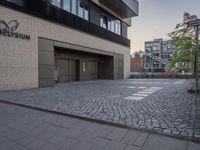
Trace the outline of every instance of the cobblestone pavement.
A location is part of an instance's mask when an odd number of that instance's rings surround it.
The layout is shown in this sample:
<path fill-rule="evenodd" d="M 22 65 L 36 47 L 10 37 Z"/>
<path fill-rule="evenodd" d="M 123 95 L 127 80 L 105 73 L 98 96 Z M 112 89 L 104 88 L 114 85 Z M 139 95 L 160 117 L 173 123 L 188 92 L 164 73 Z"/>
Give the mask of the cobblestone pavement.
<path fill-rule="evenodd" d="M 196 97 L 195 95 L 191 95 L 187 93 L 188 84 L 187 80 L 154 79 L 153 79 L 129 79 L 125 80 L 111 81 L 101 80 L 97 81 L 77 82 L 65 84 L 60 84 L 55 87 L 11 92 L 0 92 L 0 100 L 10 101 L 35 107 L 57 111 L 88 118 L 96 119 L 128 126 L 130 127 L 151 130 L 156 132 L 185 137 L 200 139 L 200 128 L 198 125 L 198 120 L 200 112 L 200 97 Z"/>
<path fill-rule="evenodd" d="M 0 149 L 3 150 L 200 150 L 200 144 L 196 144 L 194 143 L 171 138 L 130 129 L 122 128 L 117 127 L 103 124 L 96 123 L 74 118 L 45 112 L 12 105 L 0 103 Z"/>

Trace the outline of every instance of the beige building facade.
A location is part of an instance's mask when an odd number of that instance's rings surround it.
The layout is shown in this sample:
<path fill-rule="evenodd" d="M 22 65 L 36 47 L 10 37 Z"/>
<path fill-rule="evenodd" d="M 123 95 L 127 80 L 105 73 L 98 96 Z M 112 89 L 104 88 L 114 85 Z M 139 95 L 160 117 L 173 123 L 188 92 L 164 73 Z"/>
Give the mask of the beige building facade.
<path fill-rule="evenodd" d="M 19 11 L 15 8 L 8 7 L 1 3 L 0 8 L 0 30 L 1 28 L 0 37 L 0 91 L 13 90 L 27 89 L 43 87 L 53 86 L 60 81 L 64 82 L 71 81 L 80 81 L 96 79 L 120 79 L 129 77 L 130 69 L 130 54 L 129 47 L 121 44 L 104 39 L 98 37 L 63 25 L 50 20 Z M 69 67 L 66 73 L 61 68 L 65 68 L 65 63 Z M 9 29 L 9 33 L 5 31 L 7 25 Z M 62 80 L 59 75 L 63 74 Z M 70 69 L 72 74 L 68 74 Z M 109 69 L 104 66 L 109 66 L 110 63 Z M 87 75 L 89 71 L 91 74 Z M 124 66 L 119 68 L 120 65 Z M 21 38 L 18 34 L 21 34 Z M 57 62 L 58 66 L 55 66 Z M 111 68 L 111 73 L 109 72 Z"/>

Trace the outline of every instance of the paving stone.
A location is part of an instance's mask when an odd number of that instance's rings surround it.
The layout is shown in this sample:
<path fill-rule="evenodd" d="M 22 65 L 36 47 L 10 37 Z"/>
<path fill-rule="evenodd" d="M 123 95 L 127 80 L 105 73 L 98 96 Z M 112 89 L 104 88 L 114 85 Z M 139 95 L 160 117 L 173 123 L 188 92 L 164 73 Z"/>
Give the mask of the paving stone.
<path fill-rule="evenodd" d="M 37 150 L 60 150 L 61 148 L 61 146 L 59 145 L 47 144 L 47 145 Z"/>
<path fill-rule="evenodd" d="M 142 147 L 144 144 L 149 134 L 147 133 L 143 133 L 145 132 L 142 133 L 139 135 L 134 143 L 134 145 Z"/>
<path fill-rule="evenodd" d="M 187 142 L 186 141 L 182 141 L 166 137 L 162 136 L 160 136 L 150 135 L 145 143 L 143 148 L 141 149 L 144 150 L 186 150 L 187 144 Z"/>
<path fill-rule="evenodd" d="M 122 139 L 128 132 L 128 130 L 126 129 L 119 128 L 115 128 L 112 132 L 108 134 L 107 139 L 109 139 L 113 141 L 118 141 L 118 142 L 122 140 Z"/>
<path fill-rule="evenodd" d="M 136 141 L 138 137 L 141 133 L 142 132 L 130 130 L 122 140 L 121 142 L 125 144 L 133 145 Z"/>
<path fill-rule="evenodd" d="M 200 150 L 200 144 L 199 144 L 188 142 L 188 146 L 187 150 Z"/>
<path fill-rule="evenodd" d="M 19 131 L 15 130 L 8 130 L 10 131 L 3 132 L 2 135 L 3 136 L 11 140 L 16 141 L 17 141 L 26 137 L 27 137 L 27 135 Z"/>
<path fill-rule="evenodd" d="M 129 145 L 124 149 L 127 150 L 141 150 L 141 147 L 133 146 Z"/>
<path fill-rule="evenodd" d="M 143 97 L 136 96 L 138 97 L 134 96 L 129 96 L 124 98 L 127 100 L 139 101 L 143 99 L 145 98 Z"/>
<path fill-rule="evenodd" d="M 0 137 L 0 144 L 7 140 L 7 139 L 1 136 Z"/>
<path fill-rule="evenodd" d="M 11 128 L 1 125 L 0 126 L 0 135 L 3 131 L 4 132 L 11 130 Z"/>
<path fill-rule="evenodd" d="M 67 138 L 63 136 L 59 135 L 57 135 L 55 134 L 54 136 L 48 139 L 49 142 L 53 144 L 58 145 L 64 143 L 70 143 L 70 140 Z"/>
<path fill-rule="evenodd" d="M 31 143 L 32 143 L 38 139 L 35 137 L 29 136 L 27 136 L 21 139 L 18 139 L 16 142 L 21 145 L 26 146 L 30 144 Z"/>
<path fill-rule="evenodd" d="M 52 139 L 50 138 L 54 137 L 55 133 L 51 132 L 46 132 L 38 136 L 38 139 L 45 140 L 43 141 L 47 140 Z"/>
<path fill-rule="evenodd" d="M 113 126 L 105 125 L 101 125 L 97 130 L 96 128 L 96 132 L 95 130 L 93 134 L 95 134 L 97 136 L 105 138 L 109 135 L 108 134 L 115 128 Z"/>
<path fill-rule="evenodd" d="M 77 143 L 69 148 L 71 149 L 69 150 L 90 150 L 92 147 L 92 145 L 87 143 L 79 142 L 81 143 Z M 63 150 L 67 150 L 65 149 L 60 149 Z"/>
<path fill-rule="evenodd" d="M 127 146 L 126 145 L 121 143 L 110 141 L 110 143 L 109 144 L 105 146 L 104 150 L 125 150 L 123 149 Z"/>
<path fill-rule="evenodd" d="M 85 142 L 86 143 L 92 141 L 95 137 L 96 139 L 96 135 L 91 132 L 86 132 L 86 131 L 78 137 L 75 139 L 80 142 Z"/>
<path fill-rule="evenodd" d="M 26 147 L 16 144 L 14 145 L 13 145 L 10 147 L 8 148 L 11 150 L 32 150 L 30 148 Z M 4 148 L 4 150 L 5 150 L 5 149 Z"/>
<path fill-rule="evenodd" d="M 78 122 L 78 120 L 77 119 L 69 118 L 67 120 L 60 124 L 60 126 L 67 128 L 71 128 L 72 126 Z"/>
<path fill-rule="evenodd" d="M 200 107 L 197 106 L 195 102 L 196 96 L 187 93 L 188 85 L 188 80 L 171 80 L 167 79 L 163 80 L 159 79 L 128 79 L 126 80 L 118 80 L 114 81 L 110 80 L 104 80 L 80 82 L 76 82 L 64 84 L 59 84 L 54 87 L 38 89 L 7 92 L 0 92 L 0 99 L 41 108 L 46 109 L 54 110 L 59 112 L 71 114 L 93 119 L 97 119 L 125 125 L 135 128 L 149 129 L 161 133 L 171 134 L 200 139 L 200 129 L 195 127 L 196 121 L 196 113 L 200 111 Z M 26 133 L 31 130 L 30 134 L 34 136 L 39 136 L 45 131 L 38 128 L 39 124 L 35 125 L 35 129 L 32 127 L 29 128 L 28 124 L 34 120 L 38 120 L 55 125 L 70 129 L 84 130 L 88 126 L 85 124 L 79 126 L 80 122 L 75 119 L 64 120 L 58 115 L 46 115 L 42 116 L 32 111 L 28 113 L 33 116 L 30 117 L 24 113 L 24 117 L 19 120 L 19 116 L 23 114 L 23 112 L 29 112 L 25 109 L 21 110 L 17 109 L 10 110 L 2 109 L 1 112 L 7 112 L 2 117 L 0 112 L 0 118 L 2 118 L 0 125 L 9 126 L 16 129 L 25 131 Z M 6 128 L 0 128 L 0 133 L 10 129 L 5 127 Z M 72 136 L 76 137 L 80 136 L 78 132 Z M 51 132 L 51 127 L 47 127 L 48 131 Z M 62 129 L 57 132 L 62 133 Z M 22 124 L 24 125 L 22 130 L 21 128 Z M 16 113 L 15 117 L 11 116 Z M 25 127 L 25 123 L 27 123 L 27 127 Z M 132 95 L 139 95 L 140 96 L 134 96 Z M 13 120 L 17 120 L 14 123 Z"/>
<path fill-rule="evenodd" d="M 42 148 L 47 145 L 48 145 L 48 143 L 41 140 L 34 140 L 34 141 L 27 145 L 26 146 L 32 150 L 37 150 Z"/>
<path fill-rule="evenodd" d="M 2 143 L 0 143 L 0 150 L 11 150 L 9 149 L 15 145 L 17 144 L 11 141 L 8 140 Z"/>
<path fill-rule="evenodd" d="M 92 145 L 97 149 L 98 147 L 98 149 L 102 148 L 103 149 L 110 141 L 106 139 L 100 137 L 96 137 L 96 138 L 90 141 L 91 146 Z M 93 147 L 93 149 L 94 149 L 94 148 Z"/>
<path fill-rule="evenodd" d="M 64 133 L 66 134 L 61 134 L 64 136 L 71 139 L 75 139 L 81 136 L 84 132 L 84 130 L 68 130 Z"/>

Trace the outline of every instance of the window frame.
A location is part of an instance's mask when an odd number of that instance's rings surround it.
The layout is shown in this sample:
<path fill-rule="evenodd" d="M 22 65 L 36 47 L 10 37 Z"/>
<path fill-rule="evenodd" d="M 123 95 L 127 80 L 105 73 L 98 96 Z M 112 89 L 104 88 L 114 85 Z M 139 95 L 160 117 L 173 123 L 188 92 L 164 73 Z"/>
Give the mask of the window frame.
<path fill-rule="evenodd" d="M 16 3 L 14 1 L 10 0 L 5 0 L 8 2 L 15 5 L 24 7 L 25 5 L 25 1 L 24 0 L 20 0 L 22 1 L 22 4 Z"/>
<path fill-rule="evenodd" d="M 90 21 L 90 1 L 88 0 L 69 0 L 70 5 L 69 12 L 68 10 L 64 8 L 64 4 L 65 0 L 60 0 L 60 7 L 58 7 L 68 12 L 81 18 L 85 20 Z M 49 3 L 54 6 L 57 7 L 59 6 L 53 4 L 53 2 L 52 4 L 53 0 L 49 0 Z M 79 14 L 79 12 L 81 7 L 81 13 L 83 14 Z M 75 8 L 74 6 L 75 4 Z"/>

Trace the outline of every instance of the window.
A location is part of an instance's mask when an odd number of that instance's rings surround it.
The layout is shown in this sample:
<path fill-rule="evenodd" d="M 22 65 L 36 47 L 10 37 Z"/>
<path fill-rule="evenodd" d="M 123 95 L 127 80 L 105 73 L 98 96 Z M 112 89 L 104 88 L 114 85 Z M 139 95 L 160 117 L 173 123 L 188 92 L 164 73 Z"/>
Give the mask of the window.
<path fill-rule="evenodd" d="M 61 7 L 61 0 L 50 0 L 50 3 L 55 6 L 60 7 Z"/>
<path fill-rule="evenodd" d="M 75 15 L 77 15 L 77 0 L 72 0 L 72 5 L 71 12 Z"/>
<path fill-rule="evenodd" d="M 117 20 L 111 17 L 105 16 L 107 15 L 102 15 L 100 19 L 100 26 L 106 29 L 119 35 L 121 35 L 121 21 L 119 20 Z"/>
<path fill-rule="evenodd" d="M 104 15 L 102 15 L 100 19 L 100 23 L 101 27 L 106 28 L 104 29 L 108 29 L 108 18 Z"/>
<path fill-rule="evenodd" d="M 115 23 L 115 33 L 119 35 L 121 35 L 121 22 L 118 20 L 116 20 Z"/>
<path fill-rule="evenodd" d="M 115 30 L 115 21 L 113 19 L 111 22 L 111 31 L 114 32 Z"/>
<path fill-rule="evenodd" d="M 85 20 L 89 20 L 89 7 L 87 6 L 85 6 L 84 13 L 84 18 Z"/>
<path fill-rule="evenodd" d="M 70 12 L 71 0 L 63 0 L 63 9 L 69 12 Z M 73 1 L 74 1 L 75 0 L 73 0 Z"/>
<path fill-rule="evenodd" d="M 55 6 L 59 7 L 67 11 L 72 13 L 73 14 L 78 16 L 86 20 L 89 20 L 89 5 L 87 0 L 50 0 L 50 3 Z"/>
<path fill-rule="evenodd" d="M 9 2 L 13 3 L 17 5 L 24 6 L 24 0 L 6 0 Z"/>
<path fill-rule="evenodd" d="M 82 18 L 84 17 L 84 6 L 82 2 L 80 1 L 82 0 L 78 0 L 78 16 Z"/>
<path fill-rule="evenodd" d="M 108 30 L 114 32 L 115 30 L 115 21 L 111 19 L 109 19 L 108 26 Z"/>
<path fill-rule="evenodd" d="M 89 7 L 87 3 L 82 1 L 83 0 L 78 0 L 78 16 L 86 20 L 89 20 Z"/>

